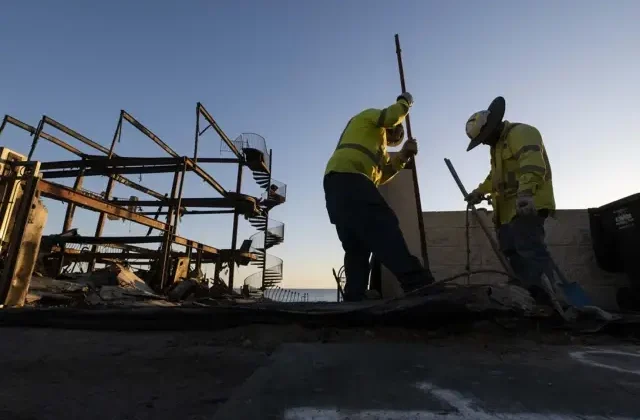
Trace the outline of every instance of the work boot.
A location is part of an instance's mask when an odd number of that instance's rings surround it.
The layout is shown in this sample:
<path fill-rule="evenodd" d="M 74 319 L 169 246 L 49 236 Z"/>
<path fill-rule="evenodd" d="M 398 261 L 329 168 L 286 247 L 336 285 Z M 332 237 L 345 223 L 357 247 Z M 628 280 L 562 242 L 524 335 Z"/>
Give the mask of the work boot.
<path fill-rule="evenodd" d="M 406 295 L 411 296 L 420 296 L 434 293 L 443 289 L 441 285 L 433 286 L 435 279 L 429 269 L 424 269 L 423 271 L 409 274 L 400 279 L 401 285 Z"/>

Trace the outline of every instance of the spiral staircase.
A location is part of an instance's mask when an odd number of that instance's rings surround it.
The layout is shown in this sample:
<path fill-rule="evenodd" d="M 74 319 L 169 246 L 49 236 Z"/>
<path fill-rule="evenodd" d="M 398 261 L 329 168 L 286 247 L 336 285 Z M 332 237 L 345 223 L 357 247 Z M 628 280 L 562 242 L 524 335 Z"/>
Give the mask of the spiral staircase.
<path fill-rule="evenodd" d="M 284 241 L 284 223 L 269 218 L 269 212 L 275 207 L 286 202 L 286 185 L 273 179 L 271 175 L 271 163 L 272 157 L 267 148 L 265 139 L 261 136 L 254 133 L 243 133 L 233 141 L 234 145 L 243 152 L 247 167 L 252 171 L 252 175 L 257 184 L 264 190 L 259 201 L 259 205 L 262 211 L 261 215 L 248 218 L 249 223 L 259 231 L 249 238 L 251 242 L 250 251 L 258 257 L 249 264 L 259 267 L 260 271 L 250 275 L 244 280 L 244 285 L 248 286 L 252 294 L 264 294 L 265 290 L 272 288 L 281 282 L 283 277 L 283 260 L 266 252 L 271 248 Z"/>

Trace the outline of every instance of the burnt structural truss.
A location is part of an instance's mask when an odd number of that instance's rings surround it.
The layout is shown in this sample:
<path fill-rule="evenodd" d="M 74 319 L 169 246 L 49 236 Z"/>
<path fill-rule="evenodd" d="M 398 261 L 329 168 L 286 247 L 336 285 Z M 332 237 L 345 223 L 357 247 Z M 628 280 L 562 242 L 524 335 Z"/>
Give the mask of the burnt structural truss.
<path fill-rule="evenodd" d="M 0 126 L 0 135 L 10 125 L 28 132 L 32 140 L 27 154 L 22 155 L 6 148 L 0 148 L 2 154 L 0 186 L 2 223 L 0 256 L 4 267 L 0 283 L 0 304 L 6 301 L 16 275 L 6 268 L 16 266 L 21 257 L 17 243 L 24 238 L 28 216 L 18 214 L 18 210 L 28 212 L 28 208 L 12 199 L 17 190 L 31 203 L 42 197 L 64 202 L 67 206 L 60 234 L 43 236 L 39 245 L 39 260 L 52 275 L 59 275 L 80 262 L 86 263 L 88 272 L 94 270 L 96 265 L 115 261 L 134 261 L 138 265 L 147 266 L 149 275 L 145 280 L 159 292 L 167 291 L 177 279 L 177 264 L 186 260 L 190 273 L 201 273 L 202 264 L 215 264 L 215 281 L 220 282 L 220 272 L 228 267 L 228 288 L 240 287 L 235 278 L 237 266 L 258 266 L 260 270 L 243 280 L 244 289 L 258 295 L 282 281 L 282 260 L 266 253 L 268 249 L 284 241 L 284 224 L 269 219 L 269 211 L 286 201 L 286 185 L 272 178 L 273 153 L 268 148 L 264 138 L 256 134 L 243 134 L 232 140 L 225 134 L 211 115 L 201 103 L 197 103 L 193 157 L 181 156 L 149 129 L 127 112 L 122 110 L 109 146 L 103 146 L 48 116 L 43 116 L 35 127 L 6 114 Z M 182 216 L 228 214 L 233 215 L 231 249 L 221 249 L 179 236 L 177 228 Z M 128 157 L 117 155 L 115 148 L 122 138 L 124 124 L 131 125 L 161 148 L 166 157 Z M 103 236 L 106 218 L 127 220 L 148 227 L 145 236 Z M 237 165 L 236 184 L 234 190 L 227 190 L 200 165 L 213 163 Z M 75 160 L 55 161 L 36 161 L 32 159 L 37 146 L 42 141 L 50 142 L 76 156 Z M 80 236 L 73 227 L 74 212 L 77 207 L 97 212 L 99 216 L 93 236 Z M 129 175 L 172 173 L 173 178 L 169 192 L 159 192 L 131 179 Z M 198 150 L 203 134 L 210 130 L 215 131 L 220 140 L 221 150 L 227 157 L 199 157 Z M 213 197 L 184 197 L 183 192 L 187 173 L 193 173 L 212 189 Z M 263 193 L 258 197 L 242 193 L 244 167 L 249 169 Z M 112 197 L 116 182 L 146 195 L 142 200 L 133 196 L 128 199 Z M 259 232 L 238 244 L 238 228 L 241 215 Z M 107 177 L 106 188 L 98 194 L 82 187 L 87 177 Z M 92 153 L 87 153 L 47 132 L 50 127 L 76 140 L 83 149 L 91 149 Z M 73 186 L 60 185 L 58 179 L 73 179 Z M 12 211 L 16 214 L 10 222 L 9 215 Z M 178 252 L 174 246 L 183 246 Z"/>

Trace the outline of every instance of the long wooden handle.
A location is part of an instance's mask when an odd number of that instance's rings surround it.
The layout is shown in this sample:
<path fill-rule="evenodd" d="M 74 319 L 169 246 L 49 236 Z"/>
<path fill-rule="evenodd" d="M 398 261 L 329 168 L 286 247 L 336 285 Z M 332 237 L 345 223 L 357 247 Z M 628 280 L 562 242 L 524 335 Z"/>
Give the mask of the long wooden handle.
<path fill-rule="evenodd" d="M 423 214 L 421 204 L 420 194 L 417 174 L 415 162 L 415 156 L 405 167 L 410 170 L 411 169 L 414 187 L 414 194 L 416 203 L 421 247 L 421 254 L 424 266 L 429 265 Z M 398 64 L 400 79 L 402 93 L 406 93 L 406 86 L 401 51 L 399 38 L 399 34 L 395 34 L 395 38 L 396 52 Z M 413 139 L 409 115 L 407 113 L 406 120 L 407 135 L 409 139 Z"/>
<path fill-rule="evenodd" d="M 395 34 L 395 40 L 396 52 L 398 64 L 401 85 L 401 89 L 402 93 L 406 93 L 406 86 L 403 66 L 400 43 L 398 34 Z M 413 139 L 410 121 L 410 117 L 408 114 L 405 119 L 406 119 L 407 135 L 409 139 Z"/>

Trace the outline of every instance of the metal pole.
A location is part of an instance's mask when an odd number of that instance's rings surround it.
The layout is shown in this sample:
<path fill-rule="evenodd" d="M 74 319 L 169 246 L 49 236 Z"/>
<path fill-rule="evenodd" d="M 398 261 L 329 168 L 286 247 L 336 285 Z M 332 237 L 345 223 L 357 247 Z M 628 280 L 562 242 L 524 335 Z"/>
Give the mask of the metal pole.
<path fill-rule="evenodd" d="M 107 159 L 111 159 L 113 156 L 116 142 L 120 139 L 122 126 L 122 110 L 112 141 L 110 148 L 108 152 Z M 104 227 L 106 217 L 106 213 L 100 212 L 96 227 L 95 236 L 98 237 L 102 234 Z M 109 177 L 104 196 L 105 201 L 110 200 L 113 187 L 115 181 L 113 177 Z M 88 263 L 88 272 L 93 271 L 97 260 L 93 259 Z M 91 253 L 95 253 L 97 249 L 97 245 L 92 245 Z"/>
<path fill-rule="evenodd" d="M 186 248 L 187 264 L 188 269 L 187 274 L 189 276 L 191 274 L 192 270 L 191 268 L 192 258 L 193 249 L 191 245 Z"/>
<path fill-rule="evenodd" d="M 159 285 L 159 290 L 163 289 L 168 276 L 170 254 L 171 250 L 171 245 L 173 241 L 173 237 L 174 233 L 172 224 L 173 218 L 173 214 L 175 210 L 175 206 L 172 204 L 176 198 L 176 195 L 178 191 L 179 185 L 182 186 L 182 177 L 183 171 L 175 172 L 172 187 L 170 198 L 170 203 L 168 206 L 168 212 L 166 221 L 167 229 L 164 233 L 162 259 L 160 266 Z"/>
<path fill-rule="evenodd" d="M 196 271 L 201 271 L 202 263 L 203 249 L 199 247 L 198 247 L 196 251 L 196 264 L 195 262 Z"/>
<path fill-rule="evenodd" d="M 222 270 L 222 266 L 223 264 L 221 260 L 219 258 L 217 262 L 216 260 L 214 271 L 214 282 L 219 282 L 221 281 L 220 277 L 220 273 Z"/>
<path fill-rule="evenodd" d="M 160 205 L 157 210 L 154 216 L 154 220 L 158 220 L 159 216 L 160 216 L 162 211 L 163 205 Z M 147 236 L 148 236 L 152 233 L 153 229 L 152 227 L 149 227 L 147 232 L 146 235 Z M 165 193 L 163 197 L 168 198 L 168 194 Z"/>
<path fill-rule="evenodd" d="M 196 108 L 196 125 L 195 132 L 194 153 L 194 159 L 193 157 L 194 163 L 198 164 L 197 163 L 198 148 L 199 136 L 199 120 L 200 114 L 199 109 L 199 105 L 197 105 Z"/>
<path fill-rule="evenodd" d="M 268 230 L 268 225 L 269 217 L 268 210 L 265 206 L 265 226 L 264 230 L 265 234 L 264 243 L 264 257 L 262 267 L 262 272 L 261 287 L 264 291 L 264 286 L 266 274 L 267 254 L 267 243 L 269 231 Z M 266 190 L 267 194 L 267 198 L 269 198 L 272 176 L 272 149 L 270 149 L 269 154 L 269 179 Z"/>
<path fill-rule="evenodd" d="M 173 212 L 172 228 L 171 228 L 173 236 L 177 234 L 177 229 L 180 219 L 180 213 L 182 205 L 183 192 L 186 175 L 187 164 L 185 159 L 183 162 L 182 169 L 180 174 L 180 178 L 178 190 L 177 202 Z"/>
<path fill-rule="evenodd" d="M 235 255 L 234 255 L 237 245 L 238 225 L 239 217 L 239 213 L 236 209 L 234 212 L 233 226 L 232 233 L 231 258 L 229 265 L 229 290 L 233 290 L 235 270 Z M 238 165 L 237 181 L 236 186 L 236 190 L 235 192 L 239 194 L 241 191 L 242 182 L 243 166 L 242 160 Z"/>
<path fill-rule="evenodd" d="M 62 232 L 65 232 L 71 229 L 72 224 L 76 206 L 74 203 L 68 203 L 64 221 L 63 228 Z M 77 191 L 82 188 L 84 176 L 83 177 L 84 169 L 83 167 L 80 174 L 76 179 L 73 186 L 73 191 Z"/>
<path fill-rule="evenodd" d="M 44 126 L 45 120 L 44 115 L 42 119 L 41 119 L 35 132 L 31 147 L 28 155 L 27 160 L 31 160 L 38 142 L 41 132 L 42 131 Z"/>
<path fill-rule="evenodd" d="M 504 255 L 500 250 L 488 227 L 477 211 L 474 205 L 469 205 L 469 207 L 485 234 L 494 252 L 505 270 L 512 278 L 516 278 L 512 268 Z M 450 160 L 446 158 L 444 160 L 449 170 L 465 199 L 467 198 L 468 194 L 457 173 Z"/>
<path fill-rule="evenodd" d="M 71 229 L 76 207 L 74 203 L 69 202 L 67 205 L 67 209 L 65 215 L 62 232 L 66 232 Z M 67 248 L 66 242 L 61 246 L 61 250 L 60 257 L 58 267 L 58 275 L 61 275 L 65 260 L 65 251 Z M 78 191 L 82 187 L 84 176 L 84 167 L 80 174 L 76 179 L 73 187 L 74 191 Z"/>
<path fill-rule="evenodd" d="M 424 265 L 427 266 L 429 265 L 425 231 L 424 226 L 424 222 L 419 189 L 415 158 L 405 166 L 412 171 L 412 175 L 414 186 L 414 192 L 416 203 L 419 227 L 420 240 L 421 244 L 421 253 Z M 399 35 L 395 33 L 395 41 L 397 58 L 402 92 L 406 93 L 406 88 L 403 65 L 400 46 Z M 410 121 L 410 117 L 407 113 L 406 120 L 407 134 L 409 139 L 413 139 Z"/>

